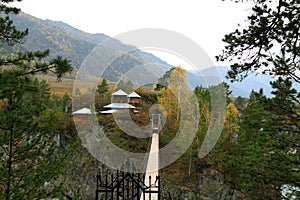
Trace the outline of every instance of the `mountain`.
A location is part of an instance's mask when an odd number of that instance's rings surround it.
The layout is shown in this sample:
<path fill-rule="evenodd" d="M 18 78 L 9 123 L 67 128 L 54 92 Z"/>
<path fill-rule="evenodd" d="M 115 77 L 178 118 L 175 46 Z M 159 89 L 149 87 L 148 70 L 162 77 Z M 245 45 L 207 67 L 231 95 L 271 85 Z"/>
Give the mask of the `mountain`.
<path fill-rule="evenodd" d="M 60 21 L 44 20 L 36 18 L 21 12 L 19 15 L 10 15 L 15 25 L 19 30 L 29 29 L 29 34 L 26 38 L 26 42 L 22 45 L 10 46 L 3 44 L 0 49 L 0 54 L 10 54 L 17 51 L 41 51 L 49 49 L 52 57 L 59 55 L 71 60 L 75 69 L 79 69 L 88 60 L 88 68 L 86 68 L 86 72 L 96 77 L 104 77 L 111 81 L 118 81 L 125 74 L 129 74 L 128 78 L 136 79 L 137 77 L 146 82 L 158 82 L 148 77 L 156 77 L 162 74 L 173 66 L 149 53 L 142 51 L 131 45 L 123 43 L 102 33 L 92 34 L 82 31 Z M 274 79 L 270 76 L 258 73 L 249 75 L 244 81 L 232 83 L 225 78 L 229 67 L 219 66 L 205 69 L 200 72 L 191 71 L 187 71 L 187 75 L 192 89 L 199 84 L 205 86 L 213 84 L 218 84 L 214 81 L 217 75 L 220 81 L 228 82 L 233 95 L 236 96 L 249 97 L 251 91 L 254 90 L 258 91 L 262 87 L 267 96 L 271 96 L 272 89 L 269 83 Z M 145 68 L 137 68 L 140 66 L 144 66 L 147 64 L 152 64 Z M 90 55 L 98 51 L 98 53 L 90 58 Z M 299 84 L 294 86 L 300 90 Z M 155 64 L 160 66 L 157 71 Z M 103 66 L 105 62 L 108 66 Z M 105 72 L 100 70 L 105 68 Z"/>
<path fill-rule="evenodd" d="M 68 24 L 61 21 L 53 21 L 48 19 L 44 21 L 53 25 L 61 28 L 65 31 L 66 31 L 83 40 L 90 43 L 94 44 L 98 44 L 104 41 L 105 40 L 110 39 L 110 37 L 102 33 L 91 34 L 80 30 L 73 27 Z M 122 45 L 121 43 L 120 45 Z"/>
<path fill-rule="evenodd" d="M 272 97 L 271 91 L 273 90 L 270 84 L 270 82 L 275 80 L 275 78 L 269 75 L 259 73 L 255 72 L 251 73 L 241 82 L 235 82 L 231 83 L 226 77 L 229 67 L 225 66 L 218 66 L 214 67 L 207 68 L 203 70 L 198 73 L 194 71 L 190 71 L 187 73 L 190 83 L 193 88 L 197 86 L 197 85 L 201 85 L 205 87 L 211 83 L 216 80 L 220 80 L 229 84 L 231 90 L 234 97 L 238 97 L 239 96 L 247 98 L 250 94 L 252 90 L 259 91 L 262 87 L 264 94 L 268 97 Z M 293 87 L 300 91 L 300 84 L 294 83 Z M 215 83 L 211 85 L 218 84 Z"/>
<path fill-rule="evenodd" d="M 128 44 L 124 44 L 118 40 L 101 33 L 93 34 L 87 33 L 77 29 L 63 22 L 59 21 L 46 20 L 54 25 L 55 25 L 64 29 L 70 33 L 85 41 L 99 46 L 96 47 L 101 49 L 101 53 L 97 53 L 97 58 L 103 61 L 101 62 L 106 64 L 105 59 L 113 57 L 117 58 L 113 62 L 108 68 L 108 71 L 103 75 L 110 80 L 115 81 L 121 76 L 132 69 L 145 64 L 159 64 L 161 69 L 162 67 L 164 72 L 173 66 L 164 61 L 150 53 L 144 52 L 133 46 Z M 96 65 L 94 69 L 91 65 L 90 68 L 93 74 L 98 70 Z M 107 54 L 102 52 L 106 51 L 114 51 Z M 152 69 L 147 72 L 149 73 L 153 73 Z M 134 62 L 130 61 L 134 59 Z M 160 70 L 158 73 L 162 73 Z M 100 74 L 96 74 L 97 76 Z"/>
<path fill-rule="evenodd" d="M 15 47 L 3 46 L 1 49 L 0 53 L 7 54 L 20 50 L 37 51 L 41 51 L 49 49 L 51 54 L 50 58 L 55 57 L 59 55 L 70 60 L 75 68 L 79 69 L 82 64 L 90 54 L 98 48 L 101 48 L 101 53 L 94 58 L 97 61 L 87 69 L 87 72 L 95 76 L 99 76 L 102 72 L 99 68 L 99 62 L 104 63 L 109 63 L 102 77 L 104 77 L 112 81 L 118 81 L 121 76 L 135 67 L 150 63 L 156 63 L 162 66 L 166 70 L 172 66 L 151 54 L 140 50 L 133 46 L 125 44 L 102 33 L 92 34 L 79 30 L 63 22 L 58 21 L 44 20 L 36 18 L 24 13 L 10 16 L 13 21 L 15 26 L 20 30 L 29 29 L 29 33 L 24 44 Z M 155 73 L 150 70 L 145 72 L 148 73 Z M 108 61 L 113 58 L 113 63 Z"/>
<path fill-rule="evenodd" d="M 229 67 L 223 66 L 222 66 L 217 67 L 217 68 L 224 82 L 228 83 L 232 91 L 234 96 L 249 97 L 250 94 L 252 90 L 257 91 L 258 91 L 262 88 L 266 96 L 270 97 L 273 95 L 271 94 L 272 88 L 270 82 L 275 80 L 275 78 L 269 75 L 253 72 L 255 73 L 251 73 L 241 82 L 230 82 L 226 77 Z"/>
<path fill-rule="evenodd" d="M 13 21 L 15 26 L 20 30 L 29 29 L 29 34 L 26 38 L 26 42 L 21 46 L 30 51 L 43 51 L 49 48 L 52 58 L 60 55 L 72 61 L 72 63 L 75 67 L 79 67 L 81 63 L 85 57 L 94 47 L 94 45 L 83 40 L 77 37 L 72 34 L 65 31 L 61 28 L 57 26 L 54 26 L 50 23 L 44 20 L 39 19 L 31 16 L 24 13 L 21 13 L 17 15 L 10 15 Z"/>

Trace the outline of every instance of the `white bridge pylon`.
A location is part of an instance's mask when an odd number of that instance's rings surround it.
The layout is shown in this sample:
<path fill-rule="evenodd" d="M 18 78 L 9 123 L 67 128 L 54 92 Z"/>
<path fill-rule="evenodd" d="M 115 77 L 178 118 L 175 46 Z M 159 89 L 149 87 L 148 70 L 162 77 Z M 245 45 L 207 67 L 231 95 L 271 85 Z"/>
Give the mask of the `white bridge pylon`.
<path fill-rule="evenodd" d="M 147 166 L 145 176 L 145 185 L 150 186 L 151 183 L 151 192 L 152 191 L 158 190 L 158 182 L 155 182 L 157 176 L 159 176 L 159 135 L 161 128 L 161 114 L 151 114 L 152 128 L 152 139 L 151 144 Z M 150 198 L 148 194 L 146 194 L 144 199 L 143 194 L 142 194 L 140 199 L 143 200 L 156 200 L 158 199 L 158 194 L 153 194 L 152 192 L 151 197 L 151 199 Z M 151 182 L 150 184 L 149 181 L 149 176 L 151 176 Z"/>

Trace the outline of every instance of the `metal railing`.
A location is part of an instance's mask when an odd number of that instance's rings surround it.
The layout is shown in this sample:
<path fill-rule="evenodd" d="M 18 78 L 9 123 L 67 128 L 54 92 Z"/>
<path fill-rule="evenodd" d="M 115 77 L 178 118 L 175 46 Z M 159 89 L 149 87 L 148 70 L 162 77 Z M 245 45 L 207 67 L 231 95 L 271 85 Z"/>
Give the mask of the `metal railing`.
<path fill-rule="evenodd" d="M 97 183 L 96 196 L 96 200 L 138 200 L 151 199 L 151 196 L 155 194 L 158 200 L 162 199 L 161 198 L 161 181 L 159 176 L 153 177 L 149 176 L 148 178 L 147 185 L 145 184 L 146 180 L 144 174 L 124 172 L 117 171 L 116 173 L 108 173 L 103 176 L 97 174 Z"/>

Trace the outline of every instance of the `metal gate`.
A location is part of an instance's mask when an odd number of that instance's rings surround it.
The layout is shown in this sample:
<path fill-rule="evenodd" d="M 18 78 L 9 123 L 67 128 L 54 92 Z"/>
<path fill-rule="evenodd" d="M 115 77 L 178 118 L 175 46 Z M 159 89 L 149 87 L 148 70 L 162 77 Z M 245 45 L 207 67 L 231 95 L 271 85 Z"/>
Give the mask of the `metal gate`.
<path fill-rule="evenodd" d="M 145 175 L 137 173 L 122 172 L 118 171 L 116 173 L 106 174 L 105 176 L 97 175 L 97 183 L 96 196 L 96 200 L 144 200 L 148 199 L 150 200 L 154 197 L 159 200 L 161 199 L 161 182 L 159 176 L 155 177 L 148 176 L 149 181 L 146 181 L 150 184 L 145 185 Z"/>

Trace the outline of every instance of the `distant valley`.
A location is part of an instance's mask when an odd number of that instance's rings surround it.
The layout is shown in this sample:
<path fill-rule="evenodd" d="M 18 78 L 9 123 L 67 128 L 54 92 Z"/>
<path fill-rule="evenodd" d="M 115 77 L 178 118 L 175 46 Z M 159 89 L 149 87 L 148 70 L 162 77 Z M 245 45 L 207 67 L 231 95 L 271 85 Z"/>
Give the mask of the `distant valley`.
<path fill-rule="evenodd" d="M 225 82 L 229 84 L 231 92 L 234 97 L 238 97 L 239 96 L 247 98 L 250 94 L 252 90 L 257 91 L 258 91 L 262 88 L 264 92 L 264 93 L 267 97 L 271 97 L 272 96 L 271 91 L 272 93 L 272 89 L 270 85 L 270 82 L 275 80 L 274 78 L 268 75 L 263 74 L 259 73 L 252 73 L 241 82 L 235 82 L 231 83 L 230 80 L 226 79 L 227 72 L 230 68 L 226 66 L 218 66 L 216 67 L 208 68 L 200 72 L 200 75 L 196 73 L 198 75 L 195 75 L 195 71 L 189 71 L 188 74 L 189 81 L 191 85 L 191 87 L 196 87 L 194 86 L 201 85 L 206 86 L 205 79 L 207 83 L 208 82 L 212 81 L 210 80 L 220 79 Z M 295 83 L 294 86 L 299 92 L 300 90 L 300 85 Z M 198 78 L 202 76 L 201 75 L 206 78 L 200 79 Z M 216 71 L 220 73 L 216 75 Z M 217 79 L 216 76 L 220 76 Z"/>
<path fill-rule="evenodd" d="M 23 30 L 29 28 L 29 33 L 24 44 L 15 46 L 3 46 L 0 50 L 0 54 L 9 54 L 18 51 L 22 51 L 26 50 L 31 51 L 41 51 L 49 49 L 52 57 L 60 55 L 72 61 L 74 68 L 79 69 L 85 59 L 93 50 L 96 46 L 108 40 L 109 42 L 101 46 L 101 55 L 97 59 L 104 62 L 113 57 L 117 57 L 101 75 L 111 81 L 118 81 L 123 74 L 138 66 L 146 64 L 157 64 L 163 67 L 165 71 L 173 66 L 150 53 L 144 52 L 137 49 L 129 44 L 125 44 L 102 33 L 92 34 L 81 31 L 63 22 L 58 21 L 44 20 L 36 18 L 24 13 L 11 16 L 17 28 Z M 271 96 L 271 89 L 269 82 L 274 79 L 269 76 L 261 74 L 252 74 L 242 82 L 230 83 L 225 77 L 229 67 L 219 66 L 215 68 L 208 68 L 197 74 L 195 71 L 188 71 L 187 73 L 190 84 L 192 88 L 198 85 L 202 85 L 206 87 L 208 82 L 216 76 L 215 69 L 219 72 L 220 79 L 229 84 L 232 91 L 233 96 L 249 97 L 250 92 L 254 90 L 258 91 L 262 87 L 267 96 Z M 99 70 L 97 65 L 89 67 L 87 73 L 97 77 Z M 156 73 L 151 70 L 141 71 L 145 75 Z M 135 51 L 129 53 L 133 48 Z M 300 88 L 298 84 L 296 88 Z M 201 74 L 204 75 L 201 79 Z"/>

